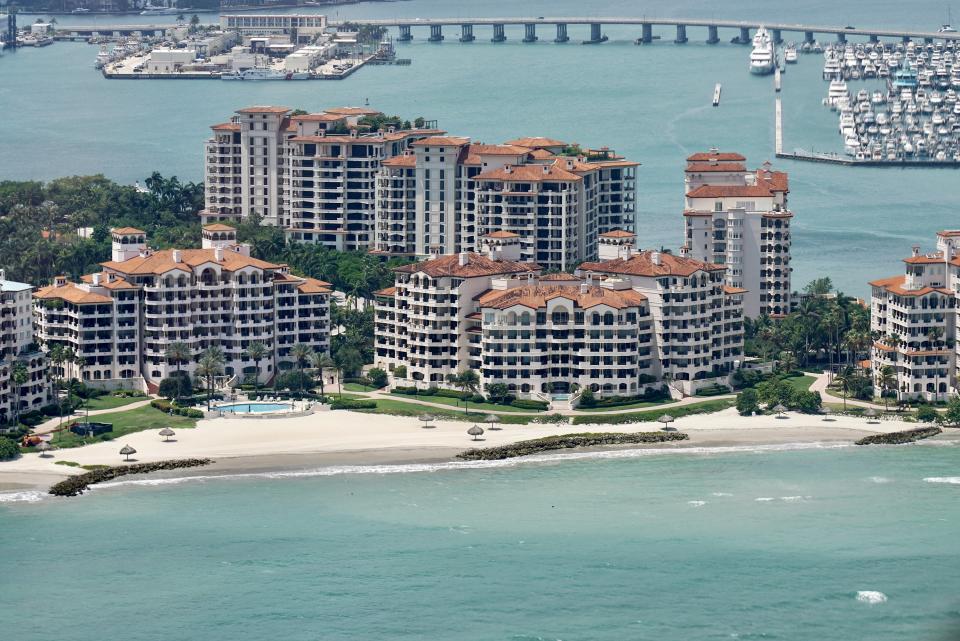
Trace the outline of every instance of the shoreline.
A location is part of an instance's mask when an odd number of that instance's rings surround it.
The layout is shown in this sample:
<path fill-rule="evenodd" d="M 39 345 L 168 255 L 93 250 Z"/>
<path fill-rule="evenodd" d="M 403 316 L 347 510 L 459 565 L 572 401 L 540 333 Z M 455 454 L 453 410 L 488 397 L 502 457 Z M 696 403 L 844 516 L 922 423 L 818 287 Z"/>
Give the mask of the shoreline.
<path fill-rule="evenodd" d="M 415 418 L 336 411 L 274 421 L 222 418 L 201 420 L 196 428 L 177 431 L 175 440 L 165 444 L 154 429 L 131 434 L 121 440 L 102 442 L 79 448 L 55 450 L 52 457 L 42 459 L 36 454 L 26 454 L 14 461 L 0 463 L 0 493 L 45 492 L 56 482 L 87 470 L 55 464 L 59 461 L 72 461 L 82 465 L 122 465 L 118 450 L 127 443 L 138 450 L 132 461 L 142 463 L 185 458 L 211 458 L 215 462 L 205 467 L 124 477 L 125 482 L 151 479 L 271 474 L 304 475 L 368 471 L 388 472 L 392 470 L 361 470 L 383 466 L 415 466 L 400 471 L 467 468 L 489 465 L 492 461 L 459 461 L 455 455 L 475 447 L 494 447 L 546 436 L 588 432 L 633 432 L 657 430 L 658 423 L 639 423 L 603 426 L 536 424 L 522 426 L 504 425 L 503 429 L 485 432 L 483 441 L 473 441 L 465 434 L 467 423 L 439 420 L 433 429 L 420 428 Z M 711 414 L 687 416 L 674 422 L 677 429 L 689 435 L 689 440 L 650 444 L 630 444 L 559 450 L 497 462 L 511 465 L 547 459 L 583 459 L 601 452 L 636 451 L 638 456 L 657 451 L 737 451 L 793 449 L 848 445 L 865 436 L 918 426 L 895 419 L 869 425 L 863 418 L 840 416 L 825 422 L 820 416 L 793 414 L 783 420 L 772 416 L 740 417 L 733 408 Z"/>

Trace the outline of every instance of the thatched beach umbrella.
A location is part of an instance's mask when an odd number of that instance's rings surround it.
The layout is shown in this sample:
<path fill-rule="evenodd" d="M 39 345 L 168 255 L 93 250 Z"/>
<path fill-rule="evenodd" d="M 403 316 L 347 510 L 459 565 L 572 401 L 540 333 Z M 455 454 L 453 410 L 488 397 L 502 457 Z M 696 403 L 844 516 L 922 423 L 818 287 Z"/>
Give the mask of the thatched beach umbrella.
<path fill-rule="evenodd" d="M 674 417 L 668 414 L 664 414 L 659 417 L 657 421 L 663 424 L 663 431 L 669 431 L 670 429 L 669 424 L 673 422 L 675 419 Z"/>
<path fill-rule="evenodd" d="M 773 409 L 777 414 L 777 418 L 787 418 L 784 414 L 788 408 L 781 404 L 777 404 Z"/>
<path fill-rule="evenodd" d="M 130 460 L 130 455 L 135 454 L 136 450 L 132 447 L 128 445 L 126 445 L 120 450 L 120 454 L 126 457 L 125 460 L 128 461 Z"/>
<path fill-rule="evenodd" d="M 421 414 L 417 419 L 424 423 L 422 427 L 425 429 L 433 427 L 429 423 L 435 420 L 435 416 L 428 414 Z"/>
<path fill-rule="evenodd" d="M 38 444 L 36 448 L 39 453 L 39 457 L 45 458 L 51 456 L 48 452 L 53 448 L 47 441 L 43 441 Z"/>
<path fill-rule="evenodd" d="M 494 414 L 489 414 L 484 418 L 485 422 L 489 424 L 487 429 L 494 430 L 498 430 L 502 428 L 494 426 L 501 421 L 500 417 Z"/>
<path fill-rule="evenodd" d="M 869 408 L 864 412 L 864 416 L 868 419 L 867 422 L 870 423 L 874 423 L 879 422 L 876 420 L 877 412 L 873 408 Z"/>
<path fill-rule="evenodd" d="M 169 442 L 169 438 L 175 435 L 175 432 L 169 427 L 165 427 L 158 432 L 160 436 L 164 437 L 164 442 Z"/>
<path fill-rule="evenodd" d="M 479 440 L 478 437 L 484 433 L 484 429 L 476 425 L 474 425 L 468 429 L 467 433 L 472 436 L 474 441 Z"/>
<path fill-rule="evenodd" d="M 835 420 L 831 417 L 833 410 L 829 407 L 825 406 L 821 408 L 821 412 L 823 415 L 823 421 L 831 421 Z"/>

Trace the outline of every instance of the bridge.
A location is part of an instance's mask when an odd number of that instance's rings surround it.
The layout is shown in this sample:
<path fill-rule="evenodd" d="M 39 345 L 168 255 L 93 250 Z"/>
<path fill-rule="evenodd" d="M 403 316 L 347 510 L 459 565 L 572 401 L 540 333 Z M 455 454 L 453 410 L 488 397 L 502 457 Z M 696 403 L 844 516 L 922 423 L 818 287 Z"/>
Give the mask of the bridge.
<path fill-rule="evenodd" d="M 66 26 L 57 25 L 55 39 L 62 40 L 85 39 L 98 36 L 115 37 L 137 35 L 163 37 L 169 29 L 177 28 L 175 24 L 156 25 L 146 24 L 141 25 L 133 24 L 110 25 L 86 24 L 88 25 Z"/>
<path fill-rule="evenodd" d="M 639 43 L 649 43 L 656 39 L 653 32 L 655 26 L 674 27 L 676 31 L 675 43 L 681 44 L 688 41 L 687 27 L 701 27 L 707 30 L 706 42 L 713 45 L 719 42 L 719 28 L 734 30 L 736 36 L 730 41 L 741 44 L 749 44 L 751 40 L 750 32 L 764 25 L 777 43 L 782 42 L 784 33 L 802 33 L 804 42 L 814 42 L 816 34 L 832 34 L 842 43 L 849 36 L 861 36 L 875 43 L 881 38 L 898 38 L 904 41 L 919 40 L 930 42 L 936 40 L 953 41 L 960 40 L 960 33 L 890 29 L 875 29 L 805 24 L 705 19 L 668 19 L 645 17 L 540 17 L 483 18 L 423 18 L 356 20 L 350 22 L 366 25 L 398 28 L 400 32 L 399 41 L 413 40 L 413 27 L 429 28 L 429 42 L 443 41 L 443 27 L 460 27 L 460 42 L 473 42 L 476 38 L 473 31 L 475 26 L 492 26 L 493 42 L 506 41 L 505 25 L 524 25 L 524 42 L 537 42 L 537 26 L 551 26 L 556 28 L 555 42 L 569 42 L 568 27 L 572 25 L 590 26 L 590 36 L 583 44 L 599 43 L 608 39 L 602 32 L 605 25 L 640 26 Z M 329 22 L 330 26 L 340 27 L 344 22 Z"/>

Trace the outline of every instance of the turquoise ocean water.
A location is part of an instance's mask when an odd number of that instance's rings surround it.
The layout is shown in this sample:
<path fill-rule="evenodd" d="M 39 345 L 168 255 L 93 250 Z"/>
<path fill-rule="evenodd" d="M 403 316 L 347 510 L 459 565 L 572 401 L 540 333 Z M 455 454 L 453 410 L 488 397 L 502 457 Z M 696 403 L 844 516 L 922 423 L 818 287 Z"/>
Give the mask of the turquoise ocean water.
<path fill-rule="evenodd" d="M 960 493 L 956 446 L 919 445 L 886 449 L 846 448 L 798 451 L 672 454 L 582 459 L 386 474 L 387 468 L 351 468 L 349 473 L 279 478 L 253 477 L 102 488 L 82 498 L 0 504 L 0 537 L 7 545 L 0 584 L 4 597 L 4 638 L 18 641 L 200 639 L 207 641 L 348 639 L 675 640 L 749 639 L 903 641 L 952 641 L 960 631 Z M 882 592 L 887 601 L 873 604 L 858 599 L 858 592 Z"/>
<path fill-rule="evenodd" d="M 638 29 L 607 27 L 611 41 L 599 46 L 580 46 L 587 27 L 570 27 L 571 43 L 555 46 L 553 29 L 540 29 L 538 44 L 522 44 L 522 28 L 508 28 L 506 44 L 491 44 L 489 27 L 476 27 L 477 43 L 457 44 L 458 30 L 447 29 L 444 44 L 427 43 L 425 29 L 415 30 L 416 41 L 398 46 L 400 56 L 414 60 L 410 67 L 367 67 L 344 82 L 308 82 L 243 84 L 208 81 L 105 81 L 93 69 L 96 47 L 67 43 L 0 56 L 0 178 L 50 178 L 66 174 L 99 172 L 128 183 L 156 170 L 194 180 L 202 179 L 202 148 L 211 124 L 223 121 L 237 108 L 252 104 L 276 104 L 312 109 L 366 101 L 387 112 L 436 118 L 448 131 L 490 143 L 521 135 L 544 135 L 596 146 L 605 144 L 644 164 L 638 173 L 638 234 L 642 247 L 679 246 L 682 236 L 683 159 L 688 153 L 713 146 L 743 151 L 755 166 L 773 157 L 774 123 L 772 80 L 747 74 L 749 48 L 727 44 L 733 32 L 721 30 L 722 45 L 705 45 L 705 29 L 689 28 L 690 44 L 673 46 L 673 28 L 657 29 L 663 40 L 645 48 L 633 45 Z M 791 206 L 797 215 L 794 225 L 795 284 L 828 273 L 848 294 L 867 295 L 867 280 L 903 272 L 899 261 L 915 242 L 931 247 L 935 230 L 957 226 L 958 174 L 956 170 L 853 169 L 782 161 L 776 164 L 791 173 Z M 936 28 L 946 17 L 946 3 L 875 1 L 776 3 L 742 0 L 720 4 L 699 2 L 606 2 L 487 0 L 479 3 L 451 0 L 416 0 L 341 6 L 338 17 L 513 15 L 645 15 L 744 18 L 882 27 Z M 835 114 L 823 108 L 822 57 L 810 54 L 784 77 L 785 147 L 841 150 Z M 143 22 L 144 16 L 61 17 L 59 22 Z M 722 106 L 715 110 L 709 104 L 715 82 L 724 83 Z"/>

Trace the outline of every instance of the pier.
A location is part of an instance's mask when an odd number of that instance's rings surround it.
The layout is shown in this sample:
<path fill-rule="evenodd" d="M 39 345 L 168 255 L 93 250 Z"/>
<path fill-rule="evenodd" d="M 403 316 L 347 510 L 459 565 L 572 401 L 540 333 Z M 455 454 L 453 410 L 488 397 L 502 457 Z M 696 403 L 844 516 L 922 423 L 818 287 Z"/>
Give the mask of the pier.
<path fill-rule="evenodd" d="M 555 42 L 561 43 L 569 40 L 568 29 L 571 25 L 589 27 L 589 37 L 583 40 L 583 44 L 598 44 L 609 38 L 601 32 L 604 25 L 638 26 L 642 31 L 637 43 L 648 44 L 660 37 L 653 34 L 654 27 L 666 27 L 675 29 L 676 37 L 672 40 L 680 45 L 689 41 L 688 29 L 692 27 L 704 28 L 706 32 L 705 42 L 716 45 L 720 40 L 719 29 L 734 30 L 732 42 L 745 45 L 751 43 L 751 32 L 764 25 L 779 42 L 786 33 L 802 34 L 804 42 L 813 42 L 817 34 L 834 36 L 838 42 L 845 42 L 848 37 L 862 37 L 875 42 L 882 38 L 931 42 L 937 40 L 960 40 L 960 33 L 890 29 L 850 28 L 842 26 L 703 19 L 680 19 L 637 17 L 516 17 L 494 18 L 412 18 L 357 20 L 353 22 L 365 25 L 399 28 L 399 41 L 413 40 L 413 28 L 423 27 L 430 31 L 429 39 L 434 42 L 442 41 L 442 27 L 461 28 L 461 42 L 472 42 L 473 27 L 488 26 L 493 30 L 492 42 L 505 42 L 505 26 L 524 27 L 524 42 L 537 42 L 536 30 L 539 26 L 556 28 Z M 60 31 L 101 31 L 135 29 L 134 24 L 120 27 L 63 27 Z M 331 27 L 340 27 L 343 23 L 329 22 Z M 150 28 L 165 30 L 168 26 Z"/>

